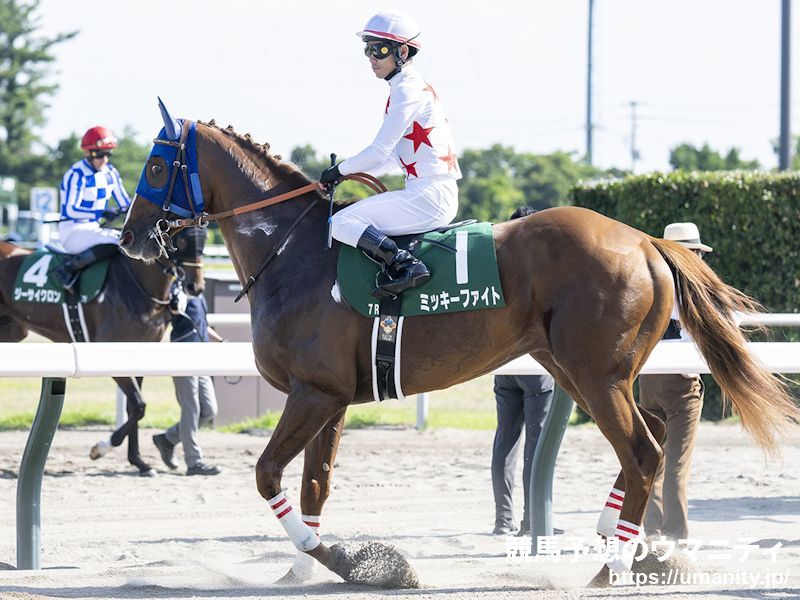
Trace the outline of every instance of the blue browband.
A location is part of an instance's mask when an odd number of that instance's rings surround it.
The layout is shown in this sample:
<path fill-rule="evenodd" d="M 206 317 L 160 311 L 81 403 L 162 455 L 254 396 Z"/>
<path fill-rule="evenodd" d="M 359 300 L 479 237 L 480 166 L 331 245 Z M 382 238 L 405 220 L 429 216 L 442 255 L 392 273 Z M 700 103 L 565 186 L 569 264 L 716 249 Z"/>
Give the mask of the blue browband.
<path fill-rule="evenodd" d="M 179 131 L 167 131 L 166 127 L 160 131 L 146 163 L 136 189 L 136 194 L 158 206 L 181 217 L 196 217 L 203 214 L 204 202 L 198 170 L 196 138 L 196 122 L 179 119 L 176 123 L 180 127 Z M 171 137 L 170 133 L 177 134 Z"/>

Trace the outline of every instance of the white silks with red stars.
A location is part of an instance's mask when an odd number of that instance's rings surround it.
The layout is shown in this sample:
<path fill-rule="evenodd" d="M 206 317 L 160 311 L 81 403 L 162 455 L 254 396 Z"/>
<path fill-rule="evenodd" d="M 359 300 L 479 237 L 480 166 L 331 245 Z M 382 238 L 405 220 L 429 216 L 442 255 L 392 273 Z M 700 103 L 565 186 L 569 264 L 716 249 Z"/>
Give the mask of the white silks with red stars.
<path fill-rule="evenodd" d="M 456 155 L 456 150 L 451 130 L 443 105 L 433 87 L 424 80 L 411 65 L 407 66 L 389 81 L 390 94 L 384 113 L 384 121 L 372 144 L 356 155 L 339 164 L 339 171 L 344 175 L 360 172 L 375 174 L 396 166 L 402 168 L 408 180 L 440 176 L 446 176 L 456 180 L 462 178 Z"/>

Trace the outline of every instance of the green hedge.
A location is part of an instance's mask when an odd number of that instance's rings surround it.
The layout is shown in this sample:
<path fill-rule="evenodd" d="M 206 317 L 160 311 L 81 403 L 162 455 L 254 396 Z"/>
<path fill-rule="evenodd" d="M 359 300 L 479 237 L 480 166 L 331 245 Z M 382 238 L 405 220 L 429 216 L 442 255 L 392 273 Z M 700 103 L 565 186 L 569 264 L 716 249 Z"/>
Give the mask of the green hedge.
<path fill-rule="evenodd" d="M 713 247 L 715 252 L 706 255 L 706 260 L 725 282 L 747 293 L 762 303 L 768 312 L 800 312 L 800 172 L 782 173 L 765 173 L 749 171 L 690 172 L 677 171 L 626 177 L 621 180 L 580 183 L 570 191 L 572 204 L 592 209 L 660 238 L 665 224 L 689 220 L 698 224 L 703 242 Z M 715 385 L 709 385 L 704 413 L 707 418 L 720 418 L 719 392 Z M 800 339 L 798 330 L 773 331 L 772 339 Z"/>

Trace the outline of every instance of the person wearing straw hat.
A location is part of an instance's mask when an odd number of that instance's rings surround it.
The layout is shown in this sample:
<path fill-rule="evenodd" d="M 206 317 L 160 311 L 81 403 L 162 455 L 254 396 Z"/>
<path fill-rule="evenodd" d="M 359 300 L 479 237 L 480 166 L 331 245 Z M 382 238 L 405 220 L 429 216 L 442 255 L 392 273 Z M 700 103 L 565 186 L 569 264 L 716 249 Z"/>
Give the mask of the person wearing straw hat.
<path fill-rule="evenodd" d="M 699 373 L 684 374 L 640 375 L 639 380 L 639 404 L 664 421 L 666 425 L 666 437 L 663 443 L 664 459 L 657 472 L 644 520 L 644 530 L 647 535 L 661 535 L 674 539 L 686 539 L 688 535 L 688 498 L 687 491 L 693 450 L 703 403 L 703 386 Z M 692 250 L 701 258 L 713 249 L 701 241 L 698 226 L 690 222 L 668 224 L 664 232 L 664 239 L 673 240 Z M 692 342 L 690 336 L 680 325 L 677 302 L 672 311 L 669 327 L 661 340 L 669 342 Z"/>

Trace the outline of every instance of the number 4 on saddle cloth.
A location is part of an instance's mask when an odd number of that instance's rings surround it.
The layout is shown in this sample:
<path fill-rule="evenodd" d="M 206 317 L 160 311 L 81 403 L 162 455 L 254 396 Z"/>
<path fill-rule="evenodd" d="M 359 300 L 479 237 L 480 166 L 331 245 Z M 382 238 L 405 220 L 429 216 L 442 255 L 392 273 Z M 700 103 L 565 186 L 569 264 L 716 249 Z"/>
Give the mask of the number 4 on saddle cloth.
<path fill-rule="evenodd" d="M 63 303 L 67 301 L 67 295 L 62 287 L 51 278 L 50 274 L 65 262 L 73 258 L 73 255 L 44 251 L 38 251 L 29 255 L 23 262 L 17 274 L 12 294 L 14 302 L 52 304 Z M 103 259 L 88 266 L 81 272 L 76 296 L 79 303 L 87 303 L 95 299 L 99 294 L 105 282 L 108 271 L 109 259 Z"/>
<path fill-rule="evenodd" d="M 423 285 L 405 290 L 399 297 L 378 301 L 370 294 L 385 276 L 380 265 L 355 248 L 342 244 L 338 260 L 337 282 L 340 293 L 355 310 L 365 316 L 374 318 L 372 351 L 373 395 L 376 402 L 390 398 L 403 398 L 401 383 L 400 341 L 405 317 L 497 308 L 505 306 L 497 264 L 491 223 L 469 223 L 464 225 L 458 224 L 429 232 L 392 238 L 399 247 L 407 250 L 425 263 L 432 276 Z"/>

